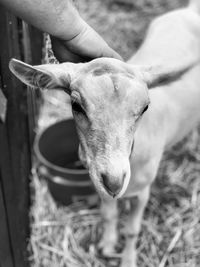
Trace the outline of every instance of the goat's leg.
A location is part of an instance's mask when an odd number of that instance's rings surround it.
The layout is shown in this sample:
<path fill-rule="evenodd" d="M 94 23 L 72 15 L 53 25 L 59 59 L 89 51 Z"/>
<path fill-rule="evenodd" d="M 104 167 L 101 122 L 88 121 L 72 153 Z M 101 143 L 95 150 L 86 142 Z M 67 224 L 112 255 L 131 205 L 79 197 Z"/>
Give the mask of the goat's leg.
<path fill-rule="evenodd" d="M 116 200 L 102 200 L 101 207 L 101 212 L 103 220 L 103 232 L 101 240 L 98 246 L 98 247 L 101 251 L 102 255 L 107 256 L 111 256 L 114 252 L 115 254 L 115 246 L 117 242 L 118 236 L 117 230 L 118 218 L 118 209 L 117 204 L 118 204 Z"/>
<path fill-rule="evenodd" d="M 137 265 L 136 260 L 137 262 L 136 244 L 138 235 L 140 231 L 141 227 L 141 222 L 143 215 L 144 210 L 148 201 L 149 197 L 150 186 L 148 186 L 135 198 L 130 199 L 131 203 L 131 210 L 125 223 L 125 232 L 126 244 L 124 249 L 122 258 L 121 267 L 136 267 Z"/>

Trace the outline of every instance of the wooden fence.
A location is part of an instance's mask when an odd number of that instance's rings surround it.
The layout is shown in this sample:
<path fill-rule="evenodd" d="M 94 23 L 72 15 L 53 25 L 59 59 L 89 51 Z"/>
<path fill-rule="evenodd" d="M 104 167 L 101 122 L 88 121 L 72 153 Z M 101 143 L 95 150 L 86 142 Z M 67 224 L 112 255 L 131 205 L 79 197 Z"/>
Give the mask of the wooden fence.
<path fill-rule="evenodd" d="M 28 259 L 27 246 L 29 234 L 29 207 L 30 203 L 29 184 L 31 164 L 31 145 L 33 137 L 35 105 L 34 94 L 31 90 L 27 90 L 10 72 L 8 68 L 9 61 L 12 57 L 24 60 L 28 63 L 40 64 L 42 49 L 42 34 L 37 30 L 27 25 L 19 19 L 8 13 L 0 6 L 0 107 L 0 200 L 0 267 L 21 267 L 28 266 Z"/>

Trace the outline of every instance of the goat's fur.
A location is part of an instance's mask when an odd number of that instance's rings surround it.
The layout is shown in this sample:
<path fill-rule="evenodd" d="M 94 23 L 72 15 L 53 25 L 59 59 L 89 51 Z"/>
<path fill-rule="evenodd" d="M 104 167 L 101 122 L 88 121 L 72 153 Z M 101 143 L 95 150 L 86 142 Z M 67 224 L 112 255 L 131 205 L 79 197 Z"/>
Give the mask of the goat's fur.
<path fill-rule="evenodd" d="M 106 58 L 96 59 L 88 63 L 80 64 L 65 63 L 58 65 L 51 65 L 31 66 L 16 60 L 10 61 L 10 68 L 15 75 L 25 83 L 31 86 L 52 89 L 64 89 L 71 97 L 74 116 L 80 140 L 80 156 L 83 162 L 88 166 L 91 177 L 102 199 L 101 209 L 104 220 L 104 233 L 99 245 L 103 254 L 108 256 L 113 253 L 117 239 L 117 198 L 126 197 L 131 199 L 131 209 L 129 217 L 126 223 L 126 236 L 127 240 L 121 264 L 122 267 L 136 267 L 136 256 L 135 245 L 140 228 L 143 212 L 149 197 L 150 186 L 155 178 L 163 152 L 180 140 L 200 121 L 200 65 L 200 1 L 192 0 L 188 7 L 171 12 L 159 17 L 152 22 L 148 31 L 146 38 L 137 53 L 126 63 L 113 59 Z M 153 89 L 148 91 L 148 87 Z"/>

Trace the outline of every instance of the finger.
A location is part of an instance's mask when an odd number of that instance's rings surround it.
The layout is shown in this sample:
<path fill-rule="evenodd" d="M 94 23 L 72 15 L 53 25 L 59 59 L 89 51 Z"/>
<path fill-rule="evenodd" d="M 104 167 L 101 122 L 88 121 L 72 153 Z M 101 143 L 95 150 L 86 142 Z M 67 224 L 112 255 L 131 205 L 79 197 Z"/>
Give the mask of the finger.
<path fill-rule="evenodd" d="M 104 50 L 103 51 L 102 57 L 109 57 L 117 59 L 123 61 L 123 58 L 114 50 L 108 46 L 108 48 Z"/>
<path fill-rule="evenodd" d="M 69 61 L 75 63 L 82 62 L 82 60 L 83 60 L 81 56 L 74 53 L 70 51 L 63 45 L 62 41 L 58 40 L 57 38 L 51 37 L 52 51 L 53 49 L 54 55 L 59 62 L 65 62 Z"/>
<path fill-rule="evenodd" d="M 122 60 L 121 56 L 111 48 L 108 45 L 99 34 L 92 29 L 89 25 L 86 25 L 86 26 L 82 32 L 77 36 L 71 40 L 69 41 L 65 41 L 65 44 L 66 48 L 72 52 L 77 55 L 79 55 L 84 58 L 93 59 L 101 57 L 110 57 Z"/>

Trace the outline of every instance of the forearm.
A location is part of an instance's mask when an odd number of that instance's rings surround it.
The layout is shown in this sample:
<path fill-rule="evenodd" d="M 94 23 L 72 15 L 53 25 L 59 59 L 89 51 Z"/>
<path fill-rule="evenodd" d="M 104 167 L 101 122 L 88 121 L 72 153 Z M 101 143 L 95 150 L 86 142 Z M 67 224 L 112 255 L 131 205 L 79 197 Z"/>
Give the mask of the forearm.
<path fill-rule="evenodd" d="M 2 4 L 17 16 L 21 18 L 27 22 L 33 25 L 41 30 L 61 39 L 68 40 L 72 39 L 82 31 L 85 26 L 85 22 L 81 18 L 78 13 L 78 12 L 73 5 L 70 0 L 0 0 L 1 5 Z"/>

